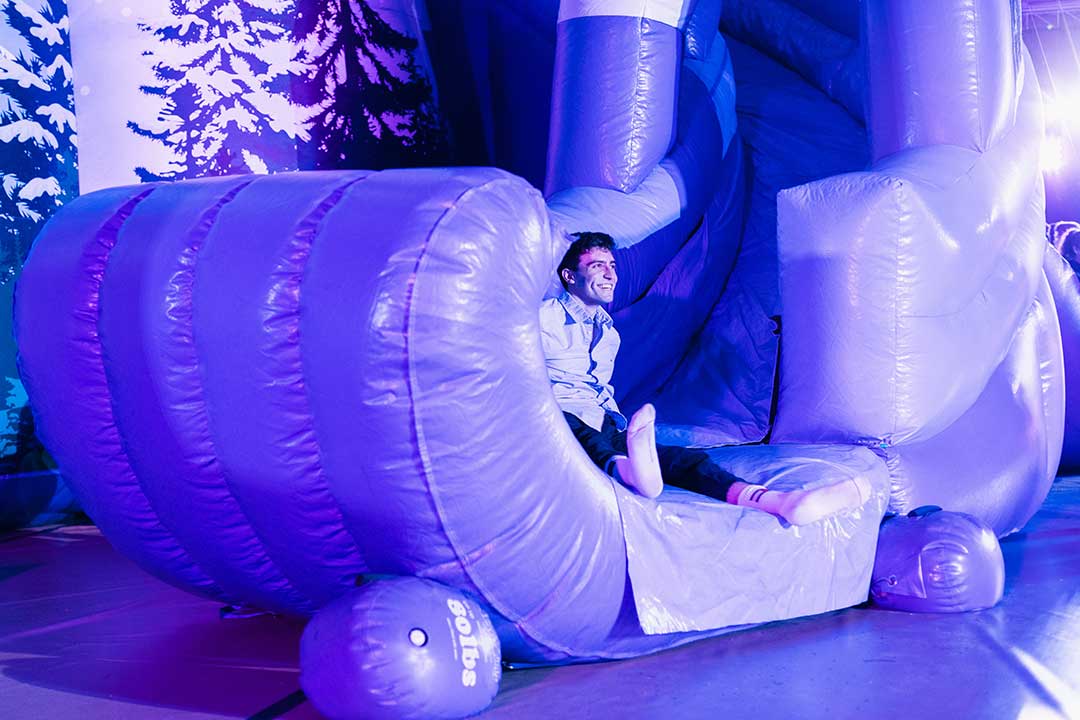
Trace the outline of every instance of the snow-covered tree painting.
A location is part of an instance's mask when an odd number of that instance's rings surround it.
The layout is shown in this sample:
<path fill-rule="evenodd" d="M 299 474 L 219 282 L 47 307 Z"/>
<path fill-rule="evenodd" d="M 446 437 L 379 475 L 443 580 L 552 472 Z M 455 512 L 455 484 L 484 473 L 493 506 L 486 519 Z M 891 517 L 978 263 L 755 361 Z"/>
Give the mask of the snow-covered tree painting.
<path fill-rule="evenodd" d="M 158 108 L 152 119 L 127 120 L 129 130 L 168 149 L 167 157 L 150 159 L 134 171 L 142 181 L 168 180 L 247 172 L 273 172 L 296 169 L 369 168 L 437 164 L 446 160 L 446 138 L 435 108 L 434 94 L 417 37 L 395 26 L 380 13 L 380 7 L 398 15 L 415 17 L 412 0 L 168 0 L 168 12 L 138 25 L 151 40 L 144 56 L 153 66 L 154 82 L 141 85 L 142 95 Z"/>
<path fill-rule="evenodd" d="M 33 422 L 23 387 L 16 373 L 10 323 L 13 283 L 42 224 L 64 203 L 78 193 L 75 116 L 68 20 L 66 0 L 0 0 L 0 16 L 5 38 L 18 41 L 0 43 L 0 476 L 27 476 L 28 487 L 38 485 L 34 477 L 41 475 L 48 488 L 56 488 L 49 470 L 51 462 L 33 433 Z M 52 489 L 42 498 L 47 501 Z"/>
<path fill-rule="evenodd" d="M 302 147 L 301 166 L 316 168 L 373 168 L 437 164 L 446 160 L 446 136 L 436 111 L 432 85 L 417 59 L 418 39 L 396 29 L 366 0 L 298 0 L 294 35 L 299 51 L 297 59 L 303 66 L 303 73 L 294 80 L 293 99 L 307 110 L 306 123 L 310 129 L 310 139 Z"/>
<path fill-rule="evenodd" d="M 149 124 L 127 123 L 135 133 L 161 143 L 171 150 L 171 157 L 162 167 L 140 167 L 135 170 L 142 181 L 168 180 L 240 173 L 262 173 L 296 169 L 296 141 L 307 138 L 289 99 L 291 73 L 295 72 L 295 51 L 290 35 L 293 16 L 293 0 L 170 0 L 171 17 L 159 23 L 139 25 L 158 40 L 146 54 L 153 63 L 156 82 L 142 87 L 142 91 L 161 105 L 155 121 Z"/>
<path fill-rule="evenodd" d="M 0 230 L 3 234 L 0 244 L 0 285 L 8 283 L 17 273 L 33 240 L 44 221 L 61 205 L 77 193 L 76 135 L 66 0 L 46 0 L 32 4 L 27 0 L 0 0 L 4 22 L 24 40 L 26 47 L 14 52 L 0 46 Z"/>

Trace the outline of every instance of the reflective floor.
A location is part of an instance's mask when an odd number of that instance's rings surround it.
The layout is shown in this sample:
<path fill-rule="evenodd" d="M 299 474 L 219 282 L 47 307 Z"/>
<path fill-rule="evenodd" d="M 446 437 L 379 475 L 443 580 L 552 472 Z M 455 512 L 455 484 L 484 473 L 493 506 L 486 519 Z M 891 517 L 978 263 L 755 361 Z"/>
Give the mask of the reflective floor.
<path fill-rule="evenodd" d="M 860 607 L 813 618 L 768 625 L 637 660 L 597 665 L 507 672 L 499 696 L 483 717 L 522 720 L 533 718 L 702 718 L 809 719 L 884 718 L 965 720 L 969 718 L 1080 719 L 1080 476 L 1058 480 L 1043 508 L 1023 531 L 1003 541 L 1007 572 L 1004 601 L 992 610 L 967 615 L 912 615 Z M 108 719 L 181 718 L 318 718 L 298 690 L 297 643 L 301 625 L 270 617 L 220 620 L 218 605 L 191 597 L 149 577 L 115 553 L 93 527 L 69 527 L 20 532 L 0 538 L 0 719 L 49 718 Z"/>

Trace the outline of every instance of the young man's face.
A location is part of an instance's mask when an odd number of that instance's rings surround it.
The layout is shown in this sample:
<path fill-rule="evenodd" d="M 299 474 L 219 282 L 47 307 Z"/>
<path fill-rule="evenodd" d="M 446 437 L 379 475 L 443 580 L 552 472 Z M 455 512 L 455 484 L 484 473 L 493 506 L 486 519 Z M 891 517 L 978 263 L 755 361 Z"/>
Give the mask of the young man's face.
<path fill-rule="evenodd" d="M 609 250 L 602 248 L 591 248 L 580 256 L 577 270 L 573 272 L 567 269 L 563 270 L 569 293 L 575 296 L 588 306 L 593 306 L 612 303 L 617 276 L 613 254 Z"/>

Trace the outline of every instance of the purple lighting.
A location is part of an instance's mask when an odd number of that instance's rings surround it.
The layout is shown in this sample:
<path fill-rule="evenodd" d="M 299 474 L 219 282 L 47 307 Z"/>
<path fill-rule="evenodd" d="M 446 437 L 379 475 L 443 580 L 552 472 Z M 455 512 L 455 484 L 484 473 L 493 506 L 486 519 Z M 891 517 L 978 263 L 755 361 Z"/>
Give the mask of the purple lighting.
<path fill-rule="evenodd" d="M 1000 692 L 1011 716 L 1056 704 L 1053 677 L 1076 663 L 1049 658 L 994 612 L 1073 560 L 1025 555 L 1022 531 L 1062 519 L 1038 515 L 1062 464 L 1080 463 L 1080 341 L 1080 282 L 1045 236 L 1048 192 L 1079 172 L 1080 84 L 1055 71 L 1041 85 L 1017 0 L 432 0 L 433 24 L 412 0 L 170 0 L 157 22 L 137 28 L 140 42 L 157 43 L 137 92 L 169 110 L 214 123 L 255 94 L 298 123 L 292 130 L 164 134 L 143 121 L 124 133 L 173 152 L 175 168 L 80 196 L 63 207 L 38 236 L 18 283 L 14 314 L 20 371 L 41 437 L 96 525 L 92 557 L 115 552 L 205 604 L 305 620 L 298 684 L 329 718 L 453 719 L 496 703 L 504 669 L 623 661 L 638 669 L 712 648 L 715 686 L 769 687 L 772 674 L 794 677 L 776 707 L 797 694 L 845 718 L 819 691 L 837 676 L 887 697 L 906 716 L 958 718 L 1008 672 L 1023 678 Z M 936 715 L 889 678 L 950 653 L 971 657 Z M 207 71 L 240 66 L 251 83 L 204 106 L 192 95 L 205 43 Z M 806 517 L 750 506 L 702 481 L 704 466 L 762 497 L 807 504 Z M 595 461 L 580 425 L 592 411 L 624 450 Z M 813 633 L 859 636 L 857 658 L 815 657 Z M 604 235 L 592 267 L 561 264 L 573 233 Z M 1075 600 L 1057 587 L 1040 626 L 1065 635 Z M 754 638 L 805 637 L 790 673 L 770 641 L 754 652 Z M 641 716 L 676 717 L 661 687 Z M 1070 9 L 1034 27 L 1067 38 Z M 540 119 L 516 104 L 539 93 L 551 99 Z M 37 647 L 13 628 L 11 652 L 19 662 Z M 307 171 L 304 157 L 369 165 Z M 446 150 L 461 161 L 446 167 L 418 167 Z M 263 28 L 251 53 L 224 51 Z M 664 491 L 634 492 L 638 469 Z M 535 56 L 529 63 L 507 62 L 524 46 Z M 416 166 L 393 167 L 403 147 Z M 553 300 L 565 287 L 580 304 Z M 744 649 L 758 664 L 738 668 Z M 515 697 L 494 712 L 513 715 Z"/>

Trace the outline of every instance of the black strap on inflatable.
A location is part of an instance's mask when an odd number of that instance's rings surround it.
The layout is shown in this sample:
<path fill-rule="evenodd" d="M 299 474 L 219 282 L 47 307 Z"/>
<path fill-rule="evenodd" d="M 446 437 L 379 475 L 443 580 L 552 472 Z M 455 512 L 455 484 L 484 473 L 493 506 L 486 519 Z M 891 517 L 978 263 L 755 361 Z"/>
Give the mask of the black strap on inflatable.
<path fill-rule="evenodd" d="M 285 714 L 307 701 L 306 696 L 302 690 L 297 690 L 263 709 L 249 716 L 246 720 L 275 720 Z"/>

